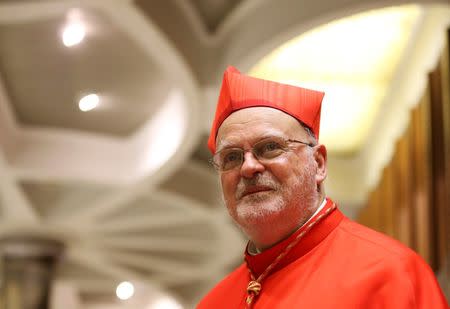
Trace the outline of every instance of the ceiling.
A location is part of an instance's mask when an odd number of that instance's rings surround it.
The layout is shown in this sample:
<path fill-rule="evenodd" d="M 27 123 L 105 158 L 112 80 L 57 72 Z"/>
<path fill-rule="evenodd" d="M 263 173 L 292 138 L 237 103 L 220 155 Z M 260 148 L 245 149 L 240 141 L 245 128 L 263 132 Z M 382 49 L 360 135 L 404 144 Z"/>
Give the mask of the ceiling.
<path fill-rule="evenodd" d="M 174 299 L 189 309 L 220 278 L 240 262 L 245 239 L 229 219 L 222 205 L 217 177 L 208 163 L 206 143 L 224 68 L 230 63 L 247 73 L 280 46 L 319 26 L 355 14 L 382 7 L 377 0 L 328 1 L 268 0 L 188 0 L 146 1 L 114 0 L 10 1 L 1 0 L 0 5 L 0 198 L 0 236 L 31 235 L 63 241 L 67 248 L 59 268 L 54 303 L 65 301 L 64 308 L 156 308 L 155 300 Z M 392 154 L 393 145 L 406 126 L 409 112 L 423 92 L 427 73 L 435 64 L 443 44 L 443 32 L 450 22 L 448 1 L 424 1 L 416 1 L 418 13 L 394 64 L 384 68 L 389 74 L 383 98 L 357 147 L 345 152 L 330 147 L 327 193 L 338 201 L 346 214 L 354 215 L 378 180 L 381 170 Z M 69 49 L 61 43 L 62 28 L 75 20 L 86 26 L 85 40 Z M 126 279 L 136 285 L 136 295 L 127 302 L 119 302 L 114 295 L 117 284 Z M 79 111 L 78 99 L 92 92 L 99 94 L 99 107 L 89 112 Z M 406 4 L 410 1 L 383 1 L 384 6 Z"/>
<path fill-rule="evenodd" d="M 423 11 L 419 5 L 404 5 L 395 7 L 367 11 L 317 27 L 284 44 L 258 62 L 250 72 L 254 76 L 284 82 L 315 89 L 325 92 L 321 121 L 320 139 L 331 153 L 342 156 L 352 156 L 359 152 L 374 124 L 375 117 L 380 109 L 385 95 L 394 78 L 395 73 L 401 64 L 402 55 L 406 53 L 410 39 L 416 35 L 415 28 L 422 22 Z"/>

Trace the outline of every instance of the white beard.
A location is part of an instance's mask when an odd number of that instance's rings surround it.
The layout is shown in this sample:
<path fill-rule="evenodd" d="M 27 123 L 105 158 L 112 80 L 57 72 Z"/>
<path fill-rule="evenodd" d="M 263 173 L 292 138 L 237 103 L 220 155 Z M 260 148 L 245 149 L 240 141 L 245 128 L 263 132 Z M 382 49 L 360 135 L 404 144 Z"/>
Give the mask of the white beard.
<path fill-rule="evenodd" d="M 289 187 L 283 186 L 270 174 L 259 174 L 251 179 L 241 179 L 237 187 L 236 194 L 237 205 L 235 211 L 227 207 L 231 216 L 244 232 L 251 231 L 263 227 L 263 224 L 272 226 L 271 228 L 277 229 L 277 224 L 291 224 L 296 225 L 304 223 L 309 217 L 317 203 L 317 191 L 314 174 L 315 175 L 314 161 L 308 161 L 308 163 L 302 167 L 301 173 Z M 239 197 L 248 185 L 261 185 L 268 186 L 274 189 L 273 191 L 264 191 L 248 195 L 242 198 Z M 284 216 L 284 219 L 277 223 L 277 217 L 288 214 L 288 219 Z M 291 220 L 290 222 L 286 222 L 286 220 Z M 271 227 L 265 226 L 266 229 Z"/>
<path fill-rule="evenodd" d="M 278 190 L 272 191 L 268 191 L 260 192 L 248 195 L 241 199 L 236 208 L 236 221 L 239 223 L 237 224 L 245 222 L 248 224 L 262 222 L 266 220 L 263 220 L 269 218 L 273 215 L 278 213 L 285 207 L 283 199 L 281 195 L 281 188 L 278 188 Z"/>

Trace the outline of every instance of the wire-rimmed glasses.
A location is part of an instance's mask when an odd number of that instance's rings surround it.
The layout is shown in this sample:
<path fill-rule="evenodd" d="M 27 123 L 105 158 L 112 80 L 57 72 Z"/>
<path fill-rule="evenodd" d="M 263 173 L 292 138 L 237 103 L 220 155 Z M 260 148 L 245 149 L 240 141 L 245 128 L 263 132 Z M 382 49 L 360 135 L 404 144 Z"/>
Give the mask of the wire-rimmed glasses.
<path fill-rule="evenodd" d="M 312 147 L 316 146 L 314 144 L 292 139 L 287 139 L 275 137 L 266 138 L 254 144 L 252 148 L 244 150 L 244 149 L 236 147 L 230 148 L 225 148 L 215 153 L 210 161 L 215 168 L 217 170 L 222 172 L 231 170 L 241 165 L 244 160 L 244 155 L 246 151 L 251 151 L 255 158 L 262 163 L 264 163 L 276 158 L 285 153 L 291 150 L 291 144 L 298 143 Z"/>

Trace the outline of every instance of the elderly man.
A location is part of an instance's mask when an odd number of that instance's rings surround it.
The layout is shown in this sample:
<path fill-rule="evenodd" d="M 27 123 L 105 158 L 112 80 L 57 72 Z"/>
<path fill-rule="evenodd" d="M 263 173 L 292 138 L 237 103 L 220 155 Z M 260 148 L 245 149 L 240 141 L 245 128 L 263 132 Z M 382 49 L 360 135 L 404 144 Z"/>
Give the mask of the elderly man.
<path fill-rule="evenodd" d="M 216 113 L 208 145 L 213 154 L 213 163 L 219 173 L 225 202 L 231 217 L 250 239 L 245 252 L 245 262 L 217 285 L 198 305 L 199 309 L 236 308 L 392 308 L 400 309 L 423 308 L 448 308 L 446 301 L 430 269 L 418 255 L 394 240 L 351 221 L 340 212 L 333 201 L 325 196 L 323 183 L 327 175 L 327 154 L 325 146 L 318 143 L 321 105 L 323 93 L 245 76 L 232 67 L 225 72 Z"/>

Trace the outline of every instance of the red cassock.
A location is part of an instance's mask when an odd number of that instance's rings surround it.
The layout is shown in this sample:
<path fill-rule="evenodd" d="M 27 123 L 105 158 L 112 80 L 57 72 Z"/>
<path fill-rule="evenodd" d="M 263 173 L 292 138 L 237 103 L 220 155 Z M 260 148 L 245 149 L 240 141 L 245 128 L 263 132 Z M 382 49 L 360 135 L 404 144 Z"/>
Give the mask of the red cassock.
<path fill-rule="evenodd" d="M 350 308 L 441 309 L 449 307 L 430 267 L 413 251 L 395 240 L 356 223 L 344 216 L 339 210 L 335 209 L 326 217 L 315 225 L 279 263 L 262 282 L 262 288 L 259 295 L 254 301 L 253 308 L 311 308 L 315 309 L 328 308 Z M 245 255 L 246 262 L 235 270 L 210 291 L 198 305 L 197 309 L 246 308 L 247 286 L 250 280 L 247 264 L 257 278 L 302 230 L 302 228 L 284 241 L 258 255 Z M 328 199 L 325 207 L 316 217 L 323 213 L 333 202 Z"/>

